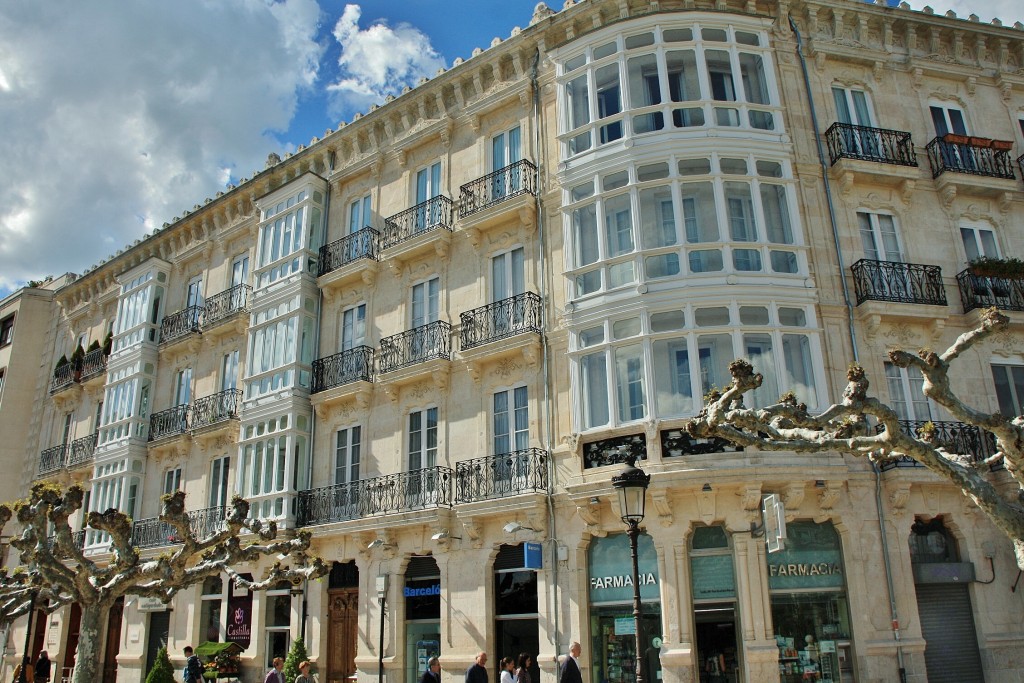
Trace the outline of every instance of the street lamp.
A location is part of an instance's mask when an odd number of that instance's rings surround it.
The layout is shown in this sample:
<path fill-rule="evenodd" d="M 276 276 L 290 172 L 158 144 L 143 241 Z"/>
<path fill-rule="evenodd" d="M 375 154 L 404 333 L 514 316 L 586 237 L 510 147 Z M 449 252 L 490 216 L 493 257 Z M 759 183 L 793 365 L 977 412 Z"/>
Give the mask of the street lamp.
<path fill-rule="evenodd" d="M 622 521 L 628 526 L 627 533 L 630 543 L 632 562 L 633 594 L 633 609 L 636 655 L 636 683 L 643 683 L 642 662 L 641 603 L 639 579 L 638 550 L 639 524 L 643 521 L 645 514 L 646 491 L 650 482 L 650 476 L 634 465 L 636 458 L 633 454 L 626 457 L 626 466 L 620 475 L 612 477 L 612 483 L 618 494 Z"/>

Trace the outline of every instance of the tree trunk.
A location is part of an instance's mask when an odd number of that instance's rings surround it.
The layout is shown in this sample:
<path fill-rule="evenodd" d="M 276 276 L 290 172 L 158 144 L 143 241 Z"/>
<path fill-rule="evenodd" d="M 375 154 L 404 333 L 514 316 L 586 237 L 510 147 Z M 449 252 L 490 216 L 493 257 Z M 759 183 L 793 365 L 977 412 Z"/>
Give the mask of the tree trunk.
<path fill-rule="evenodd" d="M 108 613 L 109 605 L 99 604 L 81 605 L 82 611 L 78 648 L 76 656 L 73 683 L 97 683 L 99 679 L 98 674 L 103 618 Z"/>

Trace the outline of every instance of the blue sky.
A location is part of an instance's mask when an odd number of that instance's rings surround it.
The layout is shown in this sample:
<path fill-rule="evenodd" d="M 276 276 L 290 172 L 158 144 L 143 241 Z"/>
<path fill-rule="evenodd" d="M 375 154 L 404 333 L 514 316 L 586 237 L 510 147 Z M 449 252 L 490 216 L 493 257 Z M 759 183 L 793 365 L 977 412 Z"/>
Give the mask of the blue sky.
<path fill-rule="evenodd" d="M 527 28 L 537 0 L 273 0 L 47 0 L 0 2 L 0 192 L 0 299 L 27 281 L 70 271 L 81 273 L 226 187 L 262 169 L 268 153 L 291 151 L 379 101 L 479 48 L 487 49 L 494 37 L 507 38 L 515 26 Z M 961 18 L 976 11 L 984 22 L 998 16 L 1007 26 L 1024 17 L 1019 0 L 943 0 L 932 5 L 938 14 L 952 8 Z M 551 9 L 562 10 L 565 0 L 551 0 Z"/>

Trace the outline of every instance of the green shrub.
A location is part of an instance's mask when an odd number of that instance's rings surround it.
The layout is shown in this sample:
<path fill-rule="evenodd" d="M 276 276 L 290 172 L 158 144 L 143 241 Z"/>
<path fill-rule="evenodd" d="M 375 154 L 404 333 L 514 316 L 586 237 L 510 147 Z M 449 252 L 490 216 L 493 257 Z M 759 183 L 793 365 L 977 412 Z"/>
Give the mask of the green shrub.
<path fill-rule="evenodd" d="M 145 683 L 175 683 L 174 670 L 169 658 L 165 646 L 159 649 L 155 661 L 145 680 Z"/>
<path fill-rule="evenodd" d="M 308 660 L 308 655 L 302 638 L 296 638 L 292 644 L 286 659 L 283 671 L 286 683 L 293 683 L 295 679 L 299 674 L 299 664 L 304 661 Z"/>

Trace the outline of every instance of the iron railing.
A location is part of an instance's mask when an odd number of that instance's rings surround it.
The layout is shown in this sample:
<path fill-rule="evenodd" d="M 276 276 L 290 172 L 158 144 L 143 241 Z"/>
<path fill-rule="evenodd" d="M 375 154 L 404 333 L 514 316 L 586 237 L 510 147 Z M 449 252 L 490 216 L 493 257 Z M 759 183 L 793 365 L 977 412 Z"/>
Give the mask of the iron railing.
<path fill-rule="evenodd" d="M 944 448 L 947 452 L 970 456 L 975 463 L 980 463 L 997 452 L 995 436 L 975 426 L 963 422 L 951 421 L 899 420 L 900 428 L 903 433 L 914 438 L 919 438 L 919 431 L 927 424 L 932 425 L 933 430 L 932 441 Z M 883 471 L 899 467 L 924 467 L 920 463 L 906 455 L 901 455 L 881 463 L 880 468 Z M 875 433 L 882 433 L 885 429 L 884 425 L 878 424 Z M 1002 464 L 991 467 L 991 469 L 1000 469 Z"/>
<path fill-rule="evenodd" d="M 80 370 L 78 364 L 69 362 L 61 366 L 55 368 L 50 387 L 50 393 L 54 394 L 70 386 L 80 379 Z"/>
<path fill-rule="evenodd" d="M 465 350 L 524 332 L 541 332 L 541 297 L 533 292 L 526 292 L 521 294 L 460 314 L 461 324 L 460 335 L 461 349 Z"/>
<path fill-rule="evenodd" d="M 132 523 L 132 545 L 139 548 L 155 547 L 175 544 L 183 542 L 175 528 L 169 524 L 161 521 L 158 517 L 142 519 Z M 186 512 L 190 528 L 194 537 L 201 541 L 207 539 L 219 530 L 225 517 L 225 507 L 221 506 Z"/>
<path fill-rule="evenodd" d="M 174 435 L 185 433 L 188 429 L 188 419 L 190 408 L 189 404 L 182 404 L 150 415 L 150 423 L 148 440 L 152 441 Z"/>
<path fill-rule="evenodd" d="M 941 270 L 940 266 L 862 259 L 851 265 L 858 305 L 869 300 L 903 303 L 941 305 L 947 305 L 945 290 L 941 278 Z"/>
<path fill-rule="evenodd" d="M 204 310 L 202 306 L 190 306 L 162 319 L 160 329 L 160 344 L 167 344 L 187 336 L 193 333 L 198 333 L 200 329 L 200 323 Z"/>
<path fill-rule="evenodd" d="M 825 134 L 831 162 L 833 165 L 841 158 L 857 159 L 890 164 L 917 167 L 918 163 L 914 151 L 911 133 L 907 132 L 862 126 L 836 122 L 828 129 Z"/>
<path fill-rule="evenodd" d="M 531 492 L 548 491 L 548 471 L 549 453 L 543 449 L 532 448 L 463 461 L 456 463 L 456 502 L 460 503 L 499 498 Z"/>
<path fill-rule="evenodd" d="M 452 231 L 452 200 L 444 196 L 437 196 L 386 219 L 384 229 L 380 237 L 380 248 L 385 249 L 396 245 L 415 236 L 438 229 Z"/>
<path fill-rule="evenodd" d="M 471 182 L 460 186 L 459 217 L 463 218 L 474 213 L 511 198 L 526 193 L 536 196 L 537 180 L 537 168 L 531 161 L 523 159 Z"/>
<path fill-rule="evenodd" d="M 84 381 L 91 378 L 105 373 L 107 365 L 107 356 L 103 348 L 97 348 L 86 353 L 82 359 L 80 380 Z"/>
<path fill-rule="evenodd" d="M 242 391 L 238 389 L 228 389 L 196 400 L 192 405 L 188 419 L 188 427 L 195 430 L 210 426 L 226 420 L 238 418 L 242 402 Z"/>
<path fill-rule="evenodd" d="M 96 446 L 97 436 L 96 432 L 89 435 L 75 440 L 71 442 L 67 456 L 67 468 L 75 468 L 92 462 Z"/>
<path fill-rule="evenodd" d="M 387 373 L 411 365 L 439 358 L 450 359 L 451 333 L 451 325 L 444 321 L 436 321 L 380 340 L 379 373 Z"/>
<path fill-rule="evenodd" d="M 236 314 L 248 311 L 252 295 L 252 286 L 239 284 L 206 299 L 204 303 L 204 313 L 202 319 L 202 325 L 206 327 L 213 326 L 229 319 Z"/>
<path fill-rule="evenodd" d="M 370 227 L 366 227 L 341 239 L 323 246 L 319 249 L 318 270 L 318 276 L 322 276 L 330 272 L 362 258 L 377 260 L 379 256 L 379 250 L 380 232 Z"/>
<path fill-rule="evenodd" d="M 731 452 L 739 452 L 744 449 L 720 437 L 696 438 L 692 437 L 683 429 L 670 429 L 661 431 L 662 454 L 663 458 Z"/>
<path fill-rule="evenodd" d="M 1021 155 L 1021 156 L 1017 158 L 1017 163 L 1020 169 L 1022 176 L 1023 179 L 1024 177 L 1024 154 Z"/>
<path fill-rule="evenodd" d="M 996 307 L 1002 310 L 1017 311 L 1024 311 L 1024 280 L 1009 278 L 973 275 L 968 268 L 956 275 L 961 299 L 965 313 L 977 308 Z"/>
<path fill-rule="evenodd" d="M 85 530 L 74 532 L 71 533 L 72 543 L 80 552 L 84 548 L 85 536 Z M 50 549 L 53 550 L 56 544 L 57 535 L 52 535 L 47 537 L 47 542 Z"/>
<path fill-rule="evenodd" d="M 1015 178 L 1011 156 L 1007 150 L 1001 150 L 986 146 L 975 145 L 969 142 L 948 142 L 942 137 L 935 137 L 926 147 L 934 178 L 947 171 L 1000 178 L 1011 179 Z"/>
<path fill-rule="evenodd" d="M 312 367 L 312 394 L 346 384 L 358 381 L 373 382 L 373 365 L 374 349 L 366 346 L 360 346 L 323 358 L 314 361 Z"/>
<path fill-rule="evenodd" d="M 38 471 L 38 475 L 42 475 L 62 469 L 65 465 L 66 460 L 67 444 L 62 444 L 41 451 Z"/>
<path fill-rule="evenodd" d="M 437 466 L 423 469 L 361 480 L 347 484 L 325 487 L 299 492 L 297 502 L 297 525 L 302 526 L 324 524 L 367 516 L 381 515 L 427 508 L 451 507 L 453 500 L 453 471 L 448 467 Z"/>

